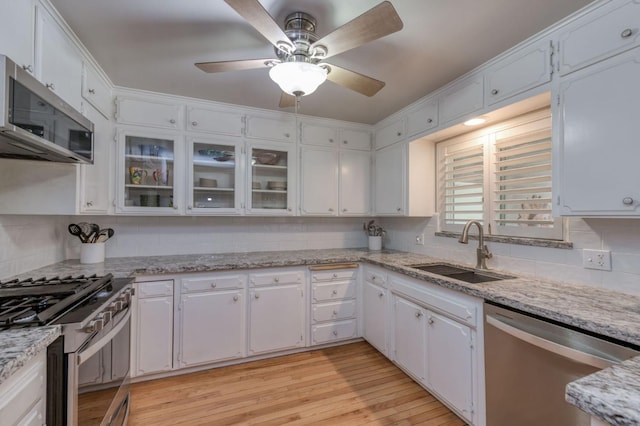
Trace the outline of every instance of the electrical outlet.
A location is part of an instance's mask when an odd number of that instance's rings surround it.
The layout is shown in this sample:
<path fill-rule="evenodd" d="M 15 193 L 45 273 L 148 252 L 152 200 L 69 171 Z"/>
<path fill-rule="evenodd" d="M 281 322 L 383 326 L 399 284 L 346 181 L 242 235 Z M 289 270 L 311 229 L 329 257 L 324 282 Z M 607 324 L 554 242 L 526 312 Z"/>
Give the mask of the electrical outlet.
<path fill-rule="evenodd" d="M 610 271 L 611 269 L 611 254 L 609 250 L 591 250 L 583 249 L 583 267 L 589 269 L 603 270 Z"/>
<path fill-rule="evenodd" d="M 415 238 L 415 244 L 418 245 L 424 245 L 424 234 L 417 234 Z"/>

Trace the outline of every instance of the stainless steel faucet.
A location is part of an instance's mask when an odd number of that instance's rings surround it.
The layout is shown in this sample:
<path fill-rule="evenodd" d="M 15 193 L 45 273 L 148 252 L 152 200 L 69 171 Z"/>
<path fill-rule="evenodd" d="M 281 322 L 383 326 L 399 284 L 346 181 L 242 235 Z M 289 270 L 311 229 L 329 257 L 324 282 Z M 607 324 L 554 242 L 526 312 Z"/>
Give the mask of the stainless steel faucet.
<path fill-rule="evenodd" d="M 487 247 L 484 243 L 484 234 L 482 226 L 478 221 L 473 220 L 469 220 L 465 225 L 463 229 L 462 233 L 458 241 L 464 244 L 468 244 L 468 238 L 469 230 L 472 224 L 474 224 L 478 227 L 479 233 L 479 246 L 477 249 L 477 260 L 476 269 L 488 269 L 486 263 L 486 259 L 492 258 L 492 253 L 489 252 Z"/>

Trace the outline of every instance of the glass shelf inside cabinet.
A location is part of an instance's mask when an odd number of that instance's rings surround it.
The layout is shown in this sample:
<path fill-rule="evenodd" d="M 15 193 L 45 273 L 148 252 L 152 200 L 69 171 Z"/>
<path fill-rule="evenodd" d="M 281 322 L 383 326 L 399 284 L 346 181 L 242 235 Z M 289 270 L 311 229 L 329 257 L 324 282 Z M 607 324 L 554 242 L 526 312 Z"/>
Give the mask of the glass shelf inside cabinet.
<path fill-rule="evenodd" d="M 193 162 L 192 166 L 193 190 L 193 202 L 195 208 L 205 208 L 216 209 L 235 208 L 236 174 L 236 168 L 235 147 L 231 145 L 204 143 L 195 142 L 193 146 Z"/>
<path fill-rule="evenodd" d="M 173 207 L 174 187 L 174 140 L 169 140 L 135 136 L 125 136 L 125 161 L 124 192 L 125 206 L 130 207 L 156 208 L 161 207 Z"/>
<path fill-rule="evenodd" d="M 257 209 L 287 209 L 288 182 L 287 180 L 288 174 L 288 153 L 284 151 L 273 150 L 269 149 L 253 149 L 251 161 L 252 177 L 252 208 Z"/>

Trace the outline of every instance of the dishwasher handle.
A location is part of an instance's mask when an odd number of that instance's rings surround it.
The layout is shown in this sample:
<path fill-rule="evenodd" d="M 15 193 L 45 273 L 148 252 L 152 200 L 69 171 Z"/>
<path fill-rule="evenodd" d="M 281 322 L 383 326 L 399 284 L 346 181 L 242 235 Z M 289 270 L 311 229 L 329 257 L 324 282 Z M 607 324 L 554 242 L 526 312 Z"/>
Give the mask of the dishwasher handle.
<path fill-rule="evenodd" d="M 571 360 L 597 368 L 602 369 L 610 367 L 616 363 L 615 361 L 608 359 L 557 343 L 533 334 L 511 325 L 504 322 L 492 315 L 486 315 L 486 322 L 500 330 L 516 338 L 531 344 L 545 350 Z"/>

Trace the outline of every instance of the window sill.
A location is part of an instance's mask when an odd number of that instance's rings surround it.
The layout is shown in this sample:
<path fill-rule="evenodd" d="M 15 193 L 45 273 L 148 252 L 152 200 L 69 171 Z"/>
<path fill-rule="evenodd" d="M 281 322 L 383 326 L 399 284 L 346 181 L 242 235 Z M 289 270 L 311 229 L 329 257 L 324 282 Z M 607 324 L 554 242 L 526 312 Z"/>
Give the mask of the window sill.
<path fill-rule="evenodd" d="M 485 241 L 529 246 L 565 249 L 573 249 L 573 243 L 565 241 L 518 237 L 514 237 L 490 235 L 485 235 L 484 237 Z M 454 238 L 459 238 L 461 234 L 447 231 L 435 232 L 435 236 L 439 237 Z M 477 236 L 469 234 L 469 238 L 477 240 Z"/>

